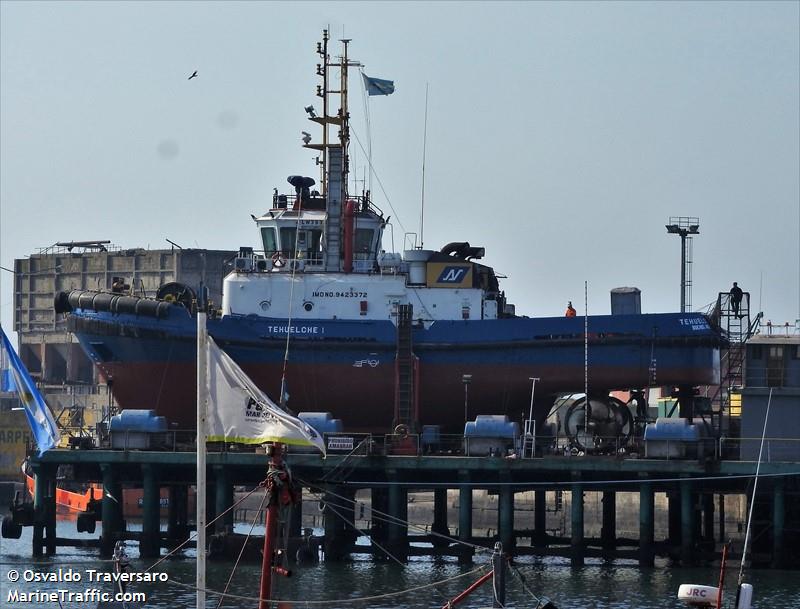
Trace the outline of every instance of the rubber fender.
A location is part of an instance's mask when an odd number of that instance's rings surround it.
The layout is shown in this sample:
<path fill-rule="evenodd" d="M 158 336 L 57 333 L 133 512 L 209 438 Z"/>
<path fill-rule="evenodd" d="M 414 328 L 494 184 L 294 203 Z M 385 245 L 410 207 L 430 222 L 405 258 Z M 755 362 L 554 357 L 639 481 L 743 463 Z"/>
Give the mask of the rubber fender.
<path fill-rule="evenodd" d="M 15 523 L 11 515 L 6 515 L 2 520 L 1 532 L 3 538 L 10 539 L 20 539 L 22 532 L 22 526 Z"/>

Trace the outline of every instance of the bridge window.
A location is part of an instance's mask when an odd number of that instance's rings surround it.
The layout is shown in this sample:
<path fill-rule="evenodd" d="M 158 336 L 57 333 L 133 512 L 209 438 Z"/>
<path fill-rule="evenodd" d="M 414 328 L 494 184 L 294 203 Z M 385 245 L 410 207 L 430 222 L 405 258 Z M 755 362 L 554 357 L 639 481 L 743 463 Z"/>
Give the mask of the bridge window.
<path fill-rule="evenodd" d="M 357 228 L 355 232 L 355 242 L 354 249 L 355 253 L 368 253 L 372 252 L 372 245 L 374 230 L 370 229 Z"/>
<path fill-rule="evenodd" d="M 313 261 L 318 261 L 322 260 L 321 249 L 322 230 L 301 230 L 298 236 L 296 228 L 280 228 L 280 249 L 287 258 L 302 258 Z M 295 257 L 295 246 L 297 246 L 299 253 Z"/>
<path fill-rule="evenodd" d="M 264 251 L 266 256 L 270 256 L 275 253 L 278 249 L 275 229 L 271 227 L 262 227 L 261 231 Z"/>

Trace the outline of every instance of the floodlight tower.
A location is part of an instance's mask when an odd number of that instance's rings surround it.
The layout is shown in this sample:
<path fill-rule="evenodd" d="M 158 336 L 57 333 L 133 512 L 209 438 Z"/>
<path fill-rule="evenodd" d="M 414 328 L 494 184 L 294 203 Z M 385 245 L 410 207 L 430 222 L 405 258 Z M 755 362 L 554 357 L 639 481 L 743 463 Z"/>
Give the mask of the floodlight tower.
<path fill-rule="evenodd" d="M 681 312 L 684 313 L 691 307 L 691 288 L 692 282 L 691 275 L 692 253 L 692 235 L 699 234 L 699 217 L 670 217 L 669 222 L 666 227 L 668 233 L 680 235 L 681 239 Z"/>

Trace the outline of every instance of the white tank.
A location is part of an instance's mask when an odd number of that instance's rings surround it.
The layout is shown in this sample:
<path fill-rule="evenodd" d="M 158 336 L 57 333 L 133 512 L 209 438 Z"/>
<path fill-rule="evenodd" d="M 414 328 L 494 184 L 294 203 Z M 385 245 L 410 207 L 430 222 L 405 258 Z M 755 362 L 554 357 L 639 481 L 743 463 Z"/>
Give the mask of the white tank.
<path fill-rule="evenodd" d="M 693 607 L 717 607 L 717 598 L 719 591 L 717 587 L 689 584 L 683 584 L 679 587 L 678 594 L 678 599 Z"/>
<path fill-rule="evenodd" d="M 747 583 L 741 585 L 740 591 L 739 602 L 736 609 L 750 609 L 753 595 L 753 588 L 751 584 L 745 584 Z"/>
<path fill-rule="evenodd" d="M 413 249 L 415 250 L 405 250 L 403 254 L 403 259 L 409 263 L 409 284 L 424 285 L 426 282 L 426 264 L 434 252 L 431 250 Z"/>

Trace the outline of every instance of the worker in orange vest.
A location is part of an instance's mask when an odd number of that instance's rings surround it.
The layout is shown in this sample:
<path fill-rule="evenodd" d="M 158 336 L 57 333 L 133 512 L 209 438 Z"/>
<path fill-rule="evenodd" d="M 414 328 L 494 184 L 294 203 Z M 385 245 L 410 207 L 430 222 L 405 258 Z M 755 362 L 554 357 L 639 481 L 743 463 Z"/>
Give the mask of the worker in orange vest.
<path fill-rule="evenodd" d="M 566 317 L 575 317 L 576 315 L 576 310 L 572 305 L 571 301 L 569 301 L 567 306 L 566 313 L 565 312 Z"/>

